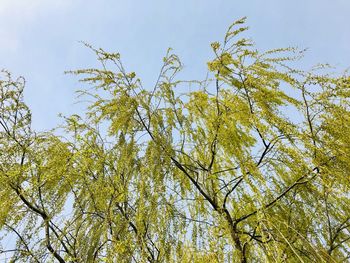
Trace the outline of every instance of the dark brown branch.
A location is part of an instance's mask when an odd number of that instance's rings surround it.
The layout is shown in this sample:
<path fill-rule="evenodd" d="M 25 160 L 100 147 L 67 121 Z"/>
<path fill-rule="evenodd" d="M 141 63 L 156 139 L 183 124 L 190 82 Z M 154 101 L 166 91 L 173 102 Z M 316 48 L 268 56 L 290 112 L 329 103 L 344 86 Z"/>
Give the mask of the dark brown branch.
<path fill-rule="evenodd" d="M 50 237 L 50 231 L 49 222 L 47 219 L 45 222 L 45 228 L 46 246 L 47 248 L 57 260 L 61 263 L 65 263 L 65 261 L 52 246 L 51 244 Z"/>
<path fill-rule="evenodd" d="M 318 173 L 316 173 L 313 177 L 308 180 L 304 181 L 301 180 L 305 179 L 306 175 L 304 175 L 297 179 L 293 184 L 288 187 L 279 195 L 273 200 L 267 204 L 260 208 L 244 216 L 243 216 L 236 220 L 237 224 L 238 223 L 254 215 L 259 211 L 269 208 L 274 205 L 274 204 L 285 196 L 286 196 L 289 191 L 290 191 L 295 187 L 302 184 L 305 184 L 314 178 Z M 316 167 L 311 171 L 313 172 L 318 171 L 318 167 Z"/>
<path fill-rule="evenodd" d="M 11 226 L 7 224 L 5 224 L 5 226 L 15 233 L 18 237 L 25 247 L 26 251 L 25 252 L 29 253 L 34 259 L 36 262 L 40 263 L 40 262 L 37 258 L 31 251 L 29 248 L 28 244 L 27 244 L 22 236 L 16 229 Z M 14 251 L 16 251 L 15 249 Z"/>

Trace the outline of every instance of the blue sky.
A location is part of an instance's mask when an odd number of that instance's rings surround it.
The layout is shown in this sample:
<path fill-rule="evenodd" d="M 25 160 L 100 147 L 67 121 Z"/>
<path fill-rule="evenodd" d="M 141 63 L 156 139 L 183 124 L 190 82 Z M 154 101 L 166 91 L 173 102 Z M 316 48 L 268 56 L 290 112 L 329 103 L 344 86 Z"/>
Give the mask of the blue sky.
<path fill-rule="evenodd" d="M 249 35 L 261 50 L 280 47 L 295 46 L 310 49 L 300 66 L 308 67 L 319 62 L 323 63 L 328 62 L 336 66 L 340 71 L 350 67 L 350 0 L 252 0 L 248 1 L 224 0 L 209 1 L 205 0 L 179 0 L 175 1 L 165 0 L 52 0 L 0 0 L 0 68 L 5 68 L 17 75 L 23 75 L 28 80 L 24 98 L 33 111 L 33 125 L 36 129 L 43 130 L 52 128 L 59 123 L 58 113 L 70 114 L 79 109 L 75 104 L 74 92 L 80 85 L 75 77 L 62 74 L 66 70 L 96 66 L 95 56 L 78 41 L 85 41 L 97 47 L 101 47 L 109 51 L 120 52 L 123 60 L 130 71 L 134 71 L 143 79 L 146 86 L 151 84 L 156 78 L 160 67 L 162 58 L 168 47 L 172 47 L 185 64 L 184 75 L 191 79 L 204 77 L 206 70 L 206 63 L 211 57 L 210 42 L 221 40 L 229 24 L 240 17 L 247 16 L 250 29 Z"/>

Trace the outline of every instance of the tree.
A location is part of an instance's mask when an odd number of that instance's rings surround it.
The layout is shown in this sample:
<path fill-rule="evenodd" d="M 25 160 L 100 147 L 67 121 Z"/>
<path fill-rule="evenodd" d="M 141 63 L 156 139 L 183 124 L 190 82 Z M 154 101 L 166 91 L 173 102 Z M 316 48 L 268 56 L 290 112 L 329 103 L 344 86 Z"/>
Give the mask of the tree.
<path fill-rule="evenodd" d="M 77 92 L 90 102 L 85 114 L 64 117 L 64 124 L 51 132 L 36 132 L 31 127 L 31 114 L 23 99 L 24 78 L 15 79 L 4 70 L 0 83 L 0 159 L 0 223 L 3 240 L 0 253 L 11 258 L 11 262 L 252 262 L 343 262 L 350 258 L 350 197 L 349 193 L 350 155 L 350 78 L 347 74 L 336 76 L 327 73 L 328 66 L 322 65 L 307 71 L 295 69 L 291 64 L 302 57 L 302 52 L 292 48 L 275 49 L 264 52 L 257 51 L 250 40 L 238 36 L 246 30 L 244 17 L 230 26 L 222 43 L 212 43 L 214 57 L 208 64 L 208 77 L 201 81 L 181 81 L 176 74 L 183 68 L 179 58 L 169 50 L 166 55 L 158 79 L 153 88 L 144 88 L 136 74 L 125 69 L 118 53 L 110 53 L 87 45 L 96 55 L 102 67 L 96 69 L 85 69 L 70 72 L 80 76 L 85 88 Z M 7 242 L 10 236 L 16 242 Z"/>

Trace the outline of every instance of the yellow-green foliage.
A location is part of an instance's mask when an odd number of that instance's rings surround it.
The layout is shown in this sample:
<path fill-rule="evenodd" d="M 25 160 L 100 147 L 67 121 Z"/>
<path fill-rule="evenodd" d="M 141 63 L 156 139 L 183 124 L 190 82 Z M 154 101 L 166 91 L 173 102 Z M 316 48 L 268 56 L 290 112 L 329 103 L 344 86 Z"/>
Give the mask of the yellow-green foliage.
<path fill-rule="evenodd" d="M 324 74 L 326 66 L 306 72 L 292 68 L 290 62 L 301 59 L 302 53 L 293 48 L 275 49 L 264 52 L 257 51 L 250 40 L 239 37 L 246 29 L 244 17 L 230 26 L 223 41 L 212 43 L 213 57 L 208 63 L 208 78 L 198 81 L 178 80 L 177 73 L 183 68 L 179 58 L 169 49 L 154 87 L 144 87 L 135 72 L 129 72 L 124 68 L 119 54 L 111 53 L 87 45 L 96 55 L 101 64 L 100 68 L 79 70 L 70 72 L 81 77 L 84 87 L 79 93 L 90 101 L 85 114 L 64 117 L 64 123 L 58 132 L 36 132 L 31 129 L 31 114 L 23 99 L 24 78 L 13 79 L 10 73 L 3 71 L 0 82 L 0 227 L 3 238 L 0 253 L 9 256 L 13 262 L 286 262 L 346 262 L 350 255 L 350 99 L 350 79 L 348 75 L 336 76 Z"/>

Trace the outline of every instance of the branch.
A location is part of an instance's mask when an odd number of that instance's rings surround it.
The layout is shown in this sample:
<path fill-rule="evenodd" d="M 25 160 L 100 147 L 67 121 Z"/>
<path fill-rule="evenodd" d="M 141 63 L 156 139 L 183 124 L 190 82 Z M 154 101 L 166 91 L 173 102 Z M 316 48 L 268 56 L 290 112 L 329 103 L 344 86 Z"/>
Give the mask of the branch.
<path fill-rule="evenodd" d="M 41 263 L 40 262 L 37 258 L 30 250 L 28 245 L 25 241 L 21 234 L 14 228 L 11 226 L 5 223 L 5 226 L 14 232 L 19 238 L 24 245 L 27 253 L 29 253 L 34 259 L 37 263 Z M 10 252 L 9 250 L 3 251 L 5 250 L 1 250 L 1 252 Z M 12 250 L 15 251 L 16 251 L 16 249 Z"/>
<path fill-rule="evenodd" d="M 279 195 L 273 200 L 269 203 L 258 209 L 244 216 L 243 216 L 236 220 L 237 224 L 238 223 L 254 215 L 259 211 L 266 209 L 274 205 L 274 204 L 285 196 L 286 196 L 288 192 L 298 185 L 305 184 L 314 178 L 318 173 L 318 167 L 316 167 L 311 171 L 313 172 L 317 172 L 313 177 L 308 180 L 304 181 L 301 181 L 307 176 L 305 175 L 304 175 L 299 178 L 291 185 L 287 188 Z"/>
<path fill-rule="evenodd" d="M 50 234 L 49 229 L 50 229 L 49 225 L 49 221 L 47 219 L 45 222 L 45 232 L 46 242 L 46 246 L 48 249 L 53 255 L 60 263 L 65 263 L 65 261 L 52 246 L 51 243 L 50 238 Z"/>

